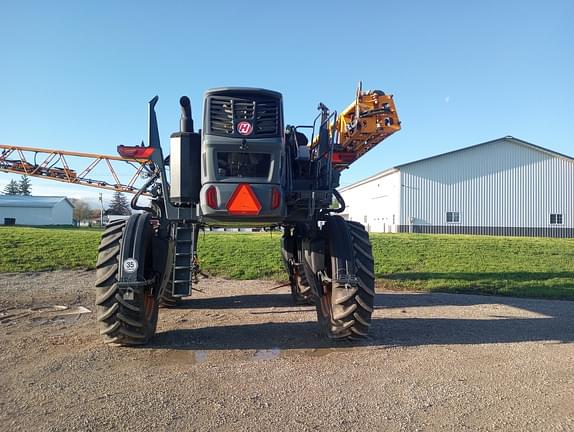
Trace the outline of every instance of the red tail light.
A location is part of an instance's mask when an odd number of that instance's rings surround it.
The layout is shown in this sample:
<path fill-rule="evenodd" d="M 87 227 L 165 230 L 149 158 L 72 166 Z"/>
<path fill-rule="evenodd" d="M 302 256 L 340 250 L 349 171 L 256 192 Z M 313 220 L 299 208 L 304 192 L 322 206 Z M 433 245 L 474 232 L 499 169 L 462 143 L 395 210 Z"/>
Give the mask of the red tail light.
<path fill-rule="evenodd" d="M 129 146 L 125 146 L 121 145 L 117 147 L 118 154 L 122 157 L 126 158 L 139 159 L 150 159 L 155 149 L 151 147 Z"/>
<path fill-rule="evenodd" d="M 217 191 L 215 187 L 211 186 L 207 189 L 206 194 L 206 202 L 209 207 L 213 209 L 217 209 L 218 208 L 217 197 Z"/>
<path fill-rule="evenodd" d="M 271 208 L 274 209 L 280 208 L 279 207 L 281 203 L 281 193 L 277 188 L 273 187 L 272 190 Z"/>
<path fill-rule="evenodd" d="M 334 152 L 332 156 L 332 163 L 335 164 L 348 164 L 352 163 L 355 159 L 355 153 L 351 152 Z"/>
<path fill-rule="evenodd" d="M 227 209 L 230 214 L 241 215 L 258 215 L 261 210 L 261 205 L 251 186 L 248 184 L 244 183 L 238 185 L 227 204 Z"/>

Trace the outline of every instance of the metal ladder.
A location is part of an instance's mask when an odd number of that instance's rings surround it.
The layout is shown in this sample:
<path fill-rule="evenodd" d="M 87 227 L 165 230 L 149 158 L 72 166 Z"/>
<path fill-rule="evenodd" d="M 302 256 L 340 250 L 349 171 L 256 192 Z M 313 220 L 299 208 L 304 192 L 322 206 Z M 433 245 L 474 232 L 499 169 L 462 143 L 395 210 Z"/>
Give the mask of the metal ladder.
<path fill-rule="evenodd" d="M 179 223 L 175 225 L 173 265 L 172 274 L 172 293 L 173 297 L 182 297 L 191 295 L 193 281 L 195 277 L 195 246 L 194 225 L 190 223 Z"/>

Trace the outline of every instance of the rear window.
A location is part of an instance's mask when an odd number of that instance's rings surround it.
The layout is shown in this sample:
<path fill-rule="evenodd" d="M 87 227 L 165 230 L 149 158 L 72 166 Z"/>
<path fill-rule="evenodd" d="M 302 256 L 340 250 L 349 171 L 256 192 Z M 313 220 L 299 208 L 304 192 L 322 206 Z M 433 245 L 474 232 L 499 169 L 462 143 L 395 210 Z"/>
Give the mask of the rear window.
<path fill-rule="evenodd" d="M 270 169 L 271 155 L 262 153 L 228 152 L 217 152 L 217 171 L 219 176 L 226 177 L 268 177 Z"/>

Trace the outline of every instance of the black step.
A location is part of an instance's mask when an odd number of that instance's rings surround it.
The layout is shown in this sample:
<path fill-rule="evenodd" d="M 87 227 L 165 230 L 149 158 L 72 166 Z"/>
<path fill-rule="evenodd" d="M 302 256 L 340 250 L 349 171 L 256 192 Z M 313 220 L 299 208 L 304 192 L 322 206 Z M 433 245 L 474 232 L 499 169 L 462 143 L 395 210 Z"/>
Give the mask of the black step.
<path fill-rule="evenodd" d="M 193 226 L 189 224 L 176 226 L 174 244 L 175 251 L 174 252 L 172 272 L 172 295 L 175 297 L 191 296 L 192 287 L 193 249 Z"/>

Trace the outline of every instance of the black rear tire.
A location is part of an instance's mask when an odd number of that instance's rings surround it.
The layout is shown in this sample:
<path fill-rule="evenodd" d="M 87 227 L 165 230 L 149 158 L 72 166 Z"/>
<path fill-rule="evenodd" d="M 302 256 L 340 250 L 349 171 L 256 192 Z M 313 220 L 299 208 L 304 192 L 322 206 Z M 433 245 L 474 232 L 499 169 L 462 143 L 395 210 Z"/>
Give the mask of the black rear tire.
<path fill-rule="evenodd" d="M 309 283 L 303 270 L 302 265 L 301 268 L 294 270 L 293 280 L 290 284 L 292 298 L 295 305 L 312 305 L 314 304 L 311 287 Z"/>
<path fill-rule="evenodd" d="M 140 284 L 124 288 L 118 283 L 120 276 L 120 267 L 126 258 L 133 258 L 138 262 L 137 277 L 138 281 L 158 281 L 162 279 L 153 273 L 151 246 L 154 233 L 147 214 L 132 215 L 129 220 L 114 221 L 106 227 L 101 239 L 96 267 L 96 312 L 101 336 L 105 343 L 116 345 L 140 345 L 148 343 L 155 333 L 158 319 L 158 303 L 155 283 L 146 285 Z"/>
<path fill-rule="evenodd" d="M 325 236 L 327 240 L 326 250 L 331 258 L 327 264 L 326 273 L 331 282 L 323 282 L 324 294 L 315 299 L 319 324 L 323 333 L 328 337 L 334 339 L 358 339 L 367 337 L 369 328 L 371 324 L 371 316 L 374 309 L 375 287 L 374 264 L 372 249 L 367 231 L 360 223 L 344 220 L 338 216 L 332 216 L 327 222 L 324 228 Z M 336 274 L 338 268 L 340 274 Z"/>
<path fill-rule="evenodd" d="M 292 299 L 295 305 L 310 305 L 314 304 L 311 287 L 301 263 L 301 239 L 296 236 L 287 235 L 282 238 L 282 255 L 284 266 L 288 273 Z"/>

